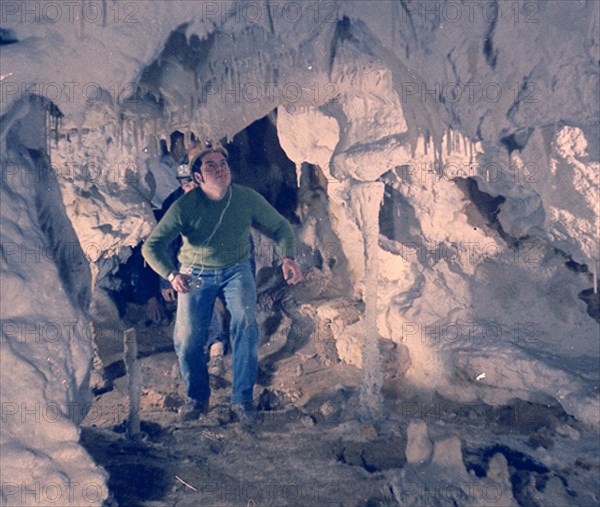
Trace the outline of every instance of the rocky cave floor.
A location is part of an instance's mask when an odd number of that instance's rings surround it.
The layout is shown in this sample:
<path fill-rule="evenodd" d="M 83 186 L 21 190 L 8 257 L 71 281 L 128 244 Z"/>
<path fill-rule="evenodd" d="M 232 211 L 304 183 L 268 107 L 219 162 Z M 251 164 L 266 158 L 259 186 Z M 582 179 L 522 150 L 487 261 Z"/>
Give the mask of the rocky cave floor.
<path fill-rule="evenodd" d="M 123 360 L 115 359 L 105 367 L 113 388 L 97 395 L 82 428 L 82 443 L 94 459 L 108 471 L 111 497 L 106 506 L 148 507 L 169 506 L 348 506 L 365 507 L 407 505 L 583 506 L 599 505 L 600 473 L 597 429 L 589 428 L 567 415 L 558 404 L 538 404 L 517 400 L 505 406 L 492 407 L 479 403 L 462 404 L 407 387 L 401 376 L 386 375 L 383 391 L 384 405 L 382 417 L 376 422 L 360 421 L 360 370 L 331 357 L 311 338 L 277 346 L 274 354 L 267 349 L 277 343 L 277 335 L 261 346 L 259 379 L 255 395 L 261 410 L 259 422 L 248 424 L 236 421 L 227 408 L 230 391 L 230 355 L 225 355 L 223 375 L 210 377 L 213 389 L 209 414 L 196 422 L 181 422 L 176 412 L 184 397 L 171 340 L 172 324 L 161 327 L 145 327 L 139 306 L 128 313 L 126 324 L 136 328 L 143 382 L 140 415 L 142 433 L 135 438 L 127 438 L 128 382 Z M 408 444 L 407 428 L 414 422 L 426 422 L 426 436 Z M 501 473 L 492 472 L 492 457 L 503 455 Z M 422 463 L 408 462 L 406 456 L 424 455 Z M 501 486 L 490 486 L 485 477 L 494 475 Z M 459 446 L 444 445 L 458 437 Z M 505 476 L 505 485 L 498 477 Z"/>

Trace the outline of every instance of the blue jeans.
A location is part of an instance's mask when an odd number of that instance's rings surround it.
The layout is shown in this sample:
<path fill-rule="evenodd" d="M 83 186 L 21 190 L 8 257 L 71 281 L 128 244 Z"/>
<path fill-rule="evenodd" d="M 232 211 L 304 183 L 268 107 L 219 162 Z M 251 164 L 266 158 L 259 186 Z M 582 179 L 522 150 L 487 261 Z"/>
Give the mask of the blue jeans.
<path fill-rule="evenodd" d="M 204 269 L 201 275 L 203 285 L 197 289 L 194 280 L 202 270 L 194 268 L 192 272 L 191 292 L 178 294 L 177 314 L 174 335 L 174 345 L 179 361 L 181 373 L 190 399 L 200 402 L 207 403 L 210 397 L 210 386 L 206 360 L 204 351 L 213 312 L 214 303 L 218 292 L 222 290 L 226 307 L 231 314 L 230 333 L 232 344 L 232 403 L 240 403 L 251 402 L 253 398 L 253 388 L 258 373 L 258 354 L 259 329 L 256 319 L 256 286 L 250 263 L 246 260 L 232 266 L 221 269 Z M 186 267 L 182 266 L 181 272 L 186 272 Z"/>

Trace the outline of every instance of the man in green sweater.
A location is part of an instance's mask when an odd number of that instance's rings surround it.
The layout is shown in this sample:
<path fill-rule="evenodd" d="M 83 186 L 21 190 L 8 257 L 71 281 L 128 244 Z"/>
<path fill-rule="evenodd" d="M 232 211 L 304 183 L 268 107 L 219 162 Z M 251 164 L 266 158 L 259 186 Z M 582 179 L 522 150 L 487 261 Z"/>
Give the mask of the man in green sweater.
<path fill-rule="evenodd" d="M 231 315 L 230 333 L 233 347 L 232 371 L 233 381 L 231 402 L 233 410 L 240 420 L 252 420 L 258 417 L 253 402 L 253 387 L 257 377 L 259 330 L 256 318 L 256 287 L 249 260 L 250 251 L 249 230 L 252 225 L 259 225 L 279 246 L 284 257 L 282 269 L 288 284 L 295 284 L 302 280 L 302 273 L 295 261 L 295 239 L 291 226 L 260 194 L 249 188 L 231 183 L 231 174 L 227 161 L 228 153 L 221 145 L 209 143 L 192 145 L 188 154 L 191 171 L 199 187 L 182 196 L 171 206 L 144 244 L 142 252 L 149 265 L 161 276 L 169 281 L 178 294 L 177 314 L 174 335 L 174 343 L 189 400 L 179 411 L 184 420 L 196 419 L 207 411 L 210 395 L 210 386 L 204 350 L 215 299 L 220 289 Z M 168 253 L 168 246 L 180 234 L 183 242 L 178 257 L 180 268 L 174 265 Z"/>

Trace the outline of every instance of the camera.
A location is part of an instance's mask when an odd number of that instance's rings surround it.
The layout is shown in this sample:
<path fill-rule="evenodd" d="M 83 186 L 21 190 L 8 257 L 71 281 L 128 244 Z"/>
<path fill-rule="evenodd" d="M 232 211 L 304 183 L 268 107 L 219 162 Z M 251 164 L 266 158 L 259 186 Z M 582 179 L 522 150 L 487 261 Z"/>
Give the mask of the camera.
<path fill-rule="evenodd" d="M 190 277 L 191 280 L 190 280 L 189 284 L 190 288 L 195 289 L 200 289 L 204 284 L 204 282 L 200 275 L 195 275 Z"/>

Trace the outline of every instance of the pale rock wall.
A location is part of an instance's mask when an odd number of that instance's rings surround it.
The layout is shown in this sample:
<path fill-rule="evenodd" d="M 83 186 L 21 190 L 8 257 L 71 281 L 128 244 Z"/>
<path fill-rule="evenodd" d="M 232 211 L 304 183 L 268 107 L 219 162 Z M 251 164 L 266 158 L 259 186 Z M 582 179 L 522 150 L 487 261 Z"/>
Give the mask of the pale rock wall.
<path fill-rule="evenodd" d="M 91 277 L 88 263 L 65 211 L 56 180 L 48 177 L 49 163 L 46 140 L 43 129 L 31 129 L 27 126 L 43 124 L 47 103 L 33 99 L 17 105 L 3 118 L 1 150 L 2 155 L 3 181 L 1 192 L 2 217 L 1 232 L 2 237 L 1 300 L 2 337 L 0 342 L 2 401 L 1 464 L 3 505 L 101 505 L 108 496 L 105 472 L 97 467 L 79 443 L 79 426 L 90 407 L 89 379 L 92 353 L 92 334 L 86 315 L 90 297 Z"/>

